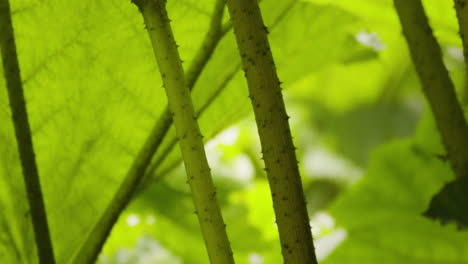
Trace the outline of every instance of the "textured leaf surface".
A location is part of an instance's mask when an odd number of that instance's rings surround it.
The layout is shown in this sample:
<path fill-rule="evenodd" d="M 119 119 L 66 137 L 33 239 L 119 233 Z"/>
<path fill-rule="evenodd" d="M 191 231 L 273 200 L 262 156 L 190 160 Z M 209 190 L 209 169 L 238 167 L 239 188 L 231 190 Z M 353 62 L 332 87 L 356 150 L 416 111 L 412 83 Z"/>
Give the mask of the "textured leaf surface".
<path fill-rule="evenodd" d="M 137 8 L 128 1 L 12 1 L 14 24 L 23 79 L 32 128 L 35 149 L 58 263 L 67 263 L 82 245 L 85 236 L 91 229 L 121 182 L 135 155 L 166 102 L 149 41 Z M 2 215 L 1 220 L 0 261 L 7 263 L 36 263 L 29 216 L 22 183 L 6 97 L 1 96 L 1 144 L 0 179 Z M 247 90 L 240 74 L 227 83 L 225 90 L 218 88 L 237 66 L 238 60 L 232 35 L 228 34 L 219 47 L 197 85 L 193 96 L 196 108 L 200 108 L 215 95 L 214 102 L 201 116 L 202 131 L 207 137 L 211 137 L 237 117 L 248 112 Z M 321 41 L 305 42 L 305 30 L 310 26 L 318 33 L 330 26 L 332 16 L 336 11 L 332 10 L 320 21 L 309 25 L 303 24 L 321 11 L 310 4 L 303 4 L 290 10 L 291 0 L 278 4 L 273 1 L 264 1 L 266 22 L 272 23 L 276 20 L 280 21 L 277 29 L 272 29 L 272 41 L 276 51 L 280 69 L 291 70 L 284 66 L 290 53 L 298 54 L 295 60 L 302 72 L 291 71 L 282 75 L 292 80 L 300 74 L 305 74 L 328 62 L 326 58 L 315 62 L 313 67 L 305 65 L 299 54 L 310 51 L 310 44 L 324 47 L 332 39 L 342 37 L 338 32 Z M 189 60 L 193 57 L 208 25 L 214 1 L 169 1 L 169 8 L 182 59 Z M 287 54 L 282 54 L 282 35 L 287 34 L 293 40 Z M 164 164 L 170 164 L 179 159 L 178 150 L 164 158 Z M 348 26 L 352 19 L 345 15 L 339 21 L 342 29 Z M 302 26 L 302 30 L 295 32 L 288 31 L 291 25 Z M 5 92 L 3 80 L 0 85 L 1 95 Z M 291 11 L 294 15 L 287 15 L 285 11 Z M 277 18 L 284 15 L 284 21 Z"/>

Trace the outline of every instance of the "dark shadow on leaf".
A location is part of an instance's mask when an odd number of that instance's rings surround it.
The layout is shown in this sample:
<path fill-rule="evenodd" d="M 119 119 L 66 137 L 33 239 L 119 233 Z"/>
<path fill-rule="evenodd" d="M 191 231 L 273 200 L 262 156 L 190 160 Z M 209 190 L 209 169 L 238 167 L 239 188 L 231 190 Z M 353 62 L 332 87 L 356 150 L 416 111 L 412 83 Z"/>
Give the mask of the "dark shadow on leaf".
<path fill-rule="evenodd" d="M 468 177 L 462 177 L 445 185 L 440 192 L 435 195 L 432 199 L 428 209 L 424 214 L 424 216 L 434 219 L 440 220 L 442 223 L 455 222 L 459 228 L 464 229 L 468 228 Z"/>

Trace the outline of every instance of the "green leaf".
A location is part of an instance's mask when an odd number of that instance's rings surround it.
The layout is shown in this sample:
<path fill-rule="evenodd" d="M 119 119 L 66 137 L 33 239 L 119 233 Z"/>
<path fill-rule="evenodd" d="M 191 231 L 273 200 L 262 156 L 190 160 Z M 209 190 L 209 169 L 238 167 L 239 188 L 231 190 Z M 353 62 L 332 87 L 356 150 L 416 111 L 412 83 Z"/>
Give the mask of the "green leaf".
<path fill-rule="evenodd" d="M 14 27 L 35 149 L 57 263 L 70 263 L 121 185 L 138 151 L 166 105 L 165 95 L 141 16 L 131 1 L 109 0 L 62 1 L 58 0 L 10 0 L 13 8 Z M 305 108 L 291 115 L 300 139 L 299 152 L 311 147 L 324 146 L 353 165 L 362 168 L 367 167 L 370 150 L 390 139 L 411 134 L 415 123 L 422 111 L 419 90 L 390 0 L 333 1 L 329 0 L 262 0 L 261 7 L 270 33 L 269 37 L 289 110 L 300 100 Z M 432 198 L 452 177 L 448 167 L 438 156 L 444 154 L 433 123 L 426 118 L 413 138 L 389 143 L 371 154 L 369 172 L 331 207 L 339 225 L 347 230 L 348 239 L 323 263 L 466 263 L 468 249 L 466 232 L 458 232 L 453 224 L 444 227 L 422 216 Z M 121 217 L 104 252 L 108 256 L 118 252 L 121 247 L 134 247 L 141 234 L 150 234 L 168 251 L 187 263 L 206 263 L 207 259 L 203 246 L 183 174 L 169 173 L 181 163 L 172 128 L 153 160 L 151 177 L 140 196 Z M 0 247 L 0 263 L 38 263 L 28 208 L 3 77 L 0 81 Z M 226 217 L 228 232 L 233 238 L 236 263 L 249 263 L 248 256 L 259 253 L 267 263 L 279 263 L 281 259 L 268 186 L 259 171 L 252 183 L 244 185 L 215 178 Z M 227 32 L 195 85 L 192 97 L 196 111 L 204 110 L 198 118 L 206 141 L 252 111 L 232 32 Z M 186 71 L 208 28 L 214 1 L 168 1 L 172 23 Z M 451 1 L 426 0 L 425 4 L 437 37 L 448 49 L 460 45 Z M 130 227 L 125 220 L 136 213 L 144 223 L 147 216 L 154 216 L 155 223 Z M 377 37 L 384 50 L 356 40 L 359 33 Z M 325 208 L 328 201 L 322 202 L 318 194 L 310 208 Z M 256 138 L 255 127 L 242 132 L 244 137 Z M 463 80 L 465 72 L 457 67 L 458 80 Z M 253 143 L 248 139 L 243 144 L 249 148 Z M 262 163 L 257 160 L 256 169 L 261 171 Z M 152 182 L 166 176 L 165 182 Z M 225 14 L 224 23 L 229 23 L 229 17 Z"/>
<path fill-rule="evenodd" d="M 39 170 L 57 263 L 68 263 L 83 245 L 85 238 L 94 226 L 123 180 L 130 165 L 154 123 L 167 104 L 142 19 L 136 7 L 127 1 L 93 1 L 89 0 L 66 2 L 56 0 L 42 1 L 24 1 L 12 0 L 13 17 L 21 69 Z M 262 5 L 267 23 L 271 28 L 271 41 L 282 79 L 291 83 L 337 57 L 324 57 L 312 64 L 298 56 L 294 57 L 294 67 L 290 67 L 292 52 L 311 54 L 311 47 L 323 48 L 332 43 L 336 44 L 336 55 L 346 48 L 346 38 L 341 35 L 356 19 L 345 12 L 301 2 L 291 8 L 292 1 L 278 2 L 264 0 Z M 4 95 L 4 81 L 0 85 L 0 128 L 2 157 L 0 161 L 0 202 L 2 210 L 0 234 L 0 263 L 38 263 L 35 255 L 30 223 L 14 140 L 11 128 L 9 107 Z M 238 74 L 224 87 L 222 83 L 233 73 L 239 61 L 232 36 L 230 32 L 219 46 L 197 84 L 193 96 L 196 109 L 202 109 L 207 102 L 213 101 L 200 118 L 202 133 L 208 138 L 250 111 L 243 75 Z M 208 26 L 213 1 L 169 1 L 169 8 L 182 59 L 189 62 L 193 57 Z M 172 151 L 170 155 L 159 153 L 155 158 L 163 157 L 156 174 L 172 166 L 180 157 L 178 151 Z M 313 30 L 312 35 L 328 32 L 325 38 L 316 37 L 314 41 L 305 41 L 304 36 L 310 26 Z M 283 54 L 283 34 L 295 40 Z M 336 33 L 329 32 L 328 27 L 339 21 Z M 170 144 L 171 136 L 163 142 L 161 149 Z M 309 22 L 319 13 L 323 14 L 320 20 Z M 297 26 L 302 30 L 290 31 L 291 26 Z M 332 18 L 339 13 L 339 20 Z"/>
<path fill-rule="evenodd" d="M 329 258 L 323 263 L 403 263 L 465 263 L 468 259 L 466 253 L 468 249 L 468 232 L 458 232 L 454 225 L 444 226 L 437 222 L 425 218 L 421 215 L 426 209 L 433 194 L 439 190 L 444 183 L 453 178 L 449 165 L 437 157 L 442 149 L 435 126 L 432 120 L 427 115 L 418 129 L 415 137 L 411 139 L 399 140 L 386 144 L 374 151 L 369 166 L 368 172 L 361 181 L 351 188 L 348 193 L 339 198 L 332 208 L 332 213 L 336 218 L 339 226 L 344 227 L 347 232 L 347 238 Z"/>

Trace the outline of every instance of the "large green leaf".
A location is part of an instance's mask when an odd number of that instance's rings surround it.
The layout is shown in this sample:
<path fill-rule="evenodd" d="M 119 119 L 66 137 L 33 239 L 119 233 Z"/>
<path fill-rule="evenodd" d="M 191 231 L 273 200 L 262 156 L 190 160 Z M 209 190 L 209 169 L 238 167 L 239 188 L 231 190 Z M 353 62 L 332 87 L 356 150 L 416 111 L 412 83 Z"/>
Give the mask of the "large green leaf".
<path fill-rule="evenodd" d="M 61 1 L 57 0 L 11 0 L 16 40 L 37 158 L 57 262 L 70 263 L 107 207 L 151 129 L 166 105 L 166 99 L 148 37 L 139 10 L 128 1 L 116 0 Z M 291 103 L 298 98 L 305 101 L 313 118 L 312 124 L 300 123 L 295 126 L 326 126 L 331 148 L 361 167 L 365 167 L 370 149 L 391 138 L 410 134 L 421 107 L 406 107 L 418 100 L 401 102 L 414 95 L 418 88 L 399 30 L 398 22 L 390 0 L 333 1 L 329 0 L 262 0 L 261 4 L 279 74 L 286 90 L 286 100 Z M 347 229 L 348 238 L 326 262 L 331 263 L 467 263 L 468 237 L 451 226 L 444 227 L 421 216 L 431 197 L 451 177 L 447 165 L 435 157 L 442 152 L 432 125 L 426 121 L 414 139 L 395 142 L 382 147 L 372 155 L 369 171 L 362 181 L 334 205 L 332 211 L 339 225 Z M 170 181 L 155 185 L 141 196 L 117 225 L 118 234 L 112 236 L 106 253 L 114 254 L 121 245 L 132 246 L 147 229 L 164 247 L 187 263 L 207 263 L 183 174 L 174 173 Z M 3 77 L 0 87 L 0 263 L 37 263 L 33 236 Z M 250 112 L 250 104 L 232 32 L 228 32 L 221 41 L 193 89 L 193 102 L 200 114 L 199 121 L 205 138 L 209 139 L 234 121 Z M 255 251 L 265 257 L 265 263 L 280 263 L 280 254 L 270 201 L 268 187 L 264 179 L 256 179 L 251 189 L 218 177 L 216 181 L 238 263 L 248 263 L 248 257 Z M 215 0 L 168 1 L 169 11 L 185 69 L 196 54 L 209 23 Z M 456 23 L 450 1 L 426 0 L 426 5 L 439 40 L 445 45 L 459 45 Z M 182 162 L 172 128 L 153 160 L 151 177 L 159 178 Z M 128 227 L 126 220 L 132 210 L 138 212 L 141 217 L 154 216 L 156 221 L 143 229 Z M 356 41 L 359 33 L 371 37 L 375 32 L 386 49 Z M 395 112 L 394 104 L 403 111 Z"/>
<path fill-rule="evenodd" d="M 454 224 L 447 226 L 443 226 L 439 223 L 425 218 L 422 214 L 426 209 L 433 194 L 437 192 L 447 181 L 453 178 L 449 166 L 439 157 L 443 150 L 433 121 L 429 118 L 425 118 L 413 139 L 400 140 L 389 143 L 377 149 L 373 154 L 367 175 L 346 194 L 342 196 L 332 208 L 332 212 L 337 220 L 339 225 L 347 230 L 347 238 L 328 259 L 325 263 L 430 263 L 466 263 L 468 259 L 468 232 L 459 232 Z"/>
<path fill-rule="evenodd" d="M 37 158 L 57 263 L 68 263 L 80 248 L 122 181 L 131 163 L 153 124 L 165 107 L 166 101 L 150 44 L 137 8 L 128 1 L 115 0 L 111 1 L 12 1 L 15 34 Z M 267 24 L 271 26 L 271 41 L 280 72 L 286 82 L 292 82 L 341 56 L 349 45 L 348 38 L 344 35 L 357 19 L 343 11 L 300 2 L 293 7 L 294 1 L 266 1 L 262 3 Z M 0 236 L 0 263 L 36 263 L 30 222 L 11 123 L 9 109 L 3 80 L 0 84 L 1 159 L 0 164 L 0 202 L 2 210 Z M 200 117 L 203 133 L 209 138 L 238 117 L 250 111 L 243 75 L 238 74 L 219 90 L 220 85 L 235 71 L 239 60 L 232 35 L 228 34 L 219 46 L 195 88 L 193 99 L 197 109 L 204 108 L 207 102 L 214 100 Z M 182 58 L 188 61 L 193 57 L 207 28 L 214 1 L 188 1 L 169 1 L 169 9 Z M 292 53 L 311 56 L 332 43 L 335 48 L 333 53 L 316 61 L 304 61 L 300 55 L 290 58 Z M 180 159 L 178 151 L 172 151 L 170 155 L 164 156 L 161 170 Z M 333 26 L 337 30 L 322 38 L 320 34 Z M 291 40 L 287 49 L 283 49 L 283 35 Z M 161 146 L 170 145 L 171 136 Z M 297 27 L 298 31 L 290 31 L 290 27 Z"/>

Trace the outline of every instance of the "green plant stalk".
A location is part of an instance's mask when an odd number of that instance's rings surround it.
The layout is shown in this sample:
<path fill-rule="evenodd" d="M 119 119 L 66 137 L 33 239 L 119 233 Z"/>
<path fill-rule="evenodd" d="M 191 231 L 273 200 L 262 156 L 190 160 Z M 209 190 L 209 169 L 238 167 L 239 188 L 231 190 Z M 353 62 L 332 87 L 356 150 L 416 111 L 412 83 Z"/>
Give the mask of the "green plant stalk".
<path fill-rule="evenodd" d="M 411 56 L 420 80 L 425 96 L 428 101 L 434 115 L 437 127 L 440 133 L 443 144 L 446 150 L 448 159 L 454 174 L 458 177 L 468 177 L 468 129 L 461 106 L 458 102 L 454 86 L 443 63 L 441 49 L 433 34 L 422 4 L 420 0 L 394 0 L 394 4 L 396 9 L 410 50 Z"/>
<path fill-rule="evenodd" d="M 124 179 L 109 205 L 104 212 L 98 222 L 88 236 L 86 240 L 74 256 L 72 263 L 78 264 L 95 262 L 101 250 L 120 214 L 130 202 L 138 190 L 149 182 L 142 180 L 147 178 L 145 172 L 149 166 L 153 157 L 167 134 L 173 122 L 171 113 L 167 105 L 163 112 L 155 124 L 138 153 Z M 221 25 L 224 8 L 224 0 L 217 0 L 212 17 L 209 29 L 196 56 L 190 65 L 187 74 L 187 82 L 190 90 L 193 89 L 202 71 L 211 57 L 221 38 L 225 35 L 221 30 Z"/>
<path fill-rule="evenodd" d="M 10 6 L 8 0 L 0 0 L 0 42 L 1 54 L 11 110 L 17 144 L 29 205 L 39 261 L 42 264 L 54 264 L 55 260 L 53 250 L 40 182 L 38 170 L 35 158 L 31 133 L 27 112 L 20 72 L 12 23 Z"/>
<path fill-rule="evenodd" d="M 177 135 L 179 139 L 179 144 L 186 169 L 188 181 L 190 186 L 201 230 L 211 263 L 222 264 L 234 263 L 232 252 L 219 206 L 217 202 L 215 190 L 205 152 L 202 136 L 196 118 L 189 90 L 186 83 L 183 69 L 166 10 L 166 0 L 134 0 L 143 16 L 153 48 L 165 88 Z"/>
<path fill-rule="evenodd" d="M 186 75 L 186 81 L 190 91 L 192 91 L 198 79 L 209 60 L 212 56 L 221 39 L 225 36 L 227 32 L 222 32 L 222 20 L 225 3 L 225 0 L 216 0 L 215 7 L 212 16 L 209 29 L 205 36 L 199 49 L 188 69 Z M 167 105 L 163 114 L 164 119 L 170 118 L 169 122 L 166 122 L 164 128 L 164 134 L 160 142 L 161 143 L 173 122 L 171 114 Z M 168 154 L 177 143 L 177 138 L 173 138 L 169 144 L 168 149 L 162 151 Z M 152 169 L 147 169 L 142 184 L 146 185 L 148 184 L 153 173 L 147 173 Z M 153 163 L 156 165 L 160 165 L 165 156 L 163 154 L 161 158 Z M 159 147 L 157 144 L 151 153 L 151 157 L 155 154 Z M 232 77 L 228 74 L 227 78 L 231 81 Z M 144 168 L 147 168 L 151 165 L 147 163 Z M 219 87 L 219 89 L 224 89 L 226 85 Z M 197 112 L 197 117 L 200 115 Z M 218 95 L 219 91 L 215 93 Z M 212 102 L 210 101 L 208 105 Z"/>
<path fill-rule="evenodd" d="M 268 31 L 264 24 L 257 1 L 247 0 L 228 0 L 227 5 L 230 14 L 250 93 L 250 97 L 253 107 L 261 143 L 262 151 L 273 200 L 273 204 L 276 217 L 284 263 L 289 264 L 312 264 L 317 262 L 302 185 L 290 129 L 280 86 L 280 82 L 276 70 L 267 35 Z"/>
<path fill-rule="evenodd" d="M 217 88 L 215 91 L 200 108 L 196 113 L 198 119 L 214 101 L 229 83 L 233 79 L 240 69 L 240 64 L 235 69 L 226 75 L 223 81 Z M 176 137 L 173 137 L 169 142 L 165 148 L 161 152 L 161 154 L 158 159 L 156 159 L 154 163 L 148 168 L 147 172 L 148 176 L 155 175 L 157 168 L 158 170 L 166 157 L 173 149 L 177 144 L 178 141 Z M 144 187 L 148 187 L 150 185 L 151 177 L 144 178 L 147 180 Z"/>

